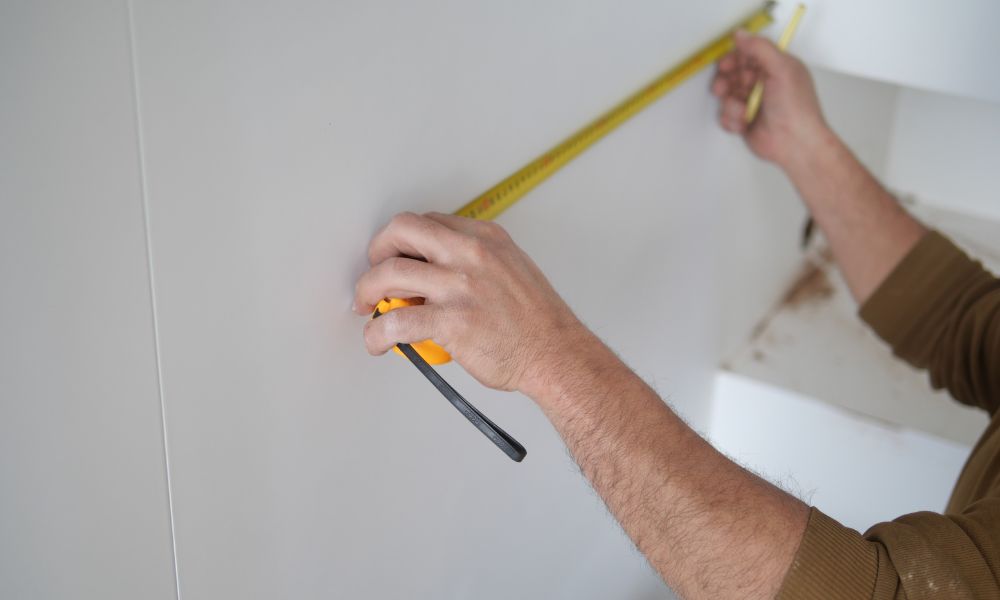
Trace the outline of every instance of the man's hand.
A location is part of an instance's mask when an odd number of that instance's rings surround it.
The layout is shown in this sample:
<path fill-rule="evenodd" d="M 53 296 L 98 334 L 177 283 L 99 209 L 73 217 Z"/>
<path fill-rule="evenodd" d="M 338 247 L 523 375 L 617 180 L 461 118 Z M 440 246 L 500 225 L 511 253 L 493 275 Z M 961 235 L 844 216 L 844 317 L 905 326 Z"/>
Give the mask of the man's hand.
<path fill-rule="evenodd" d="M 893 196 L 873 177 L 829 128 L 824 120 L 811 77 L 802 61 L 780 51 L 771 41 L 741 31 L 735 34 L 735 51 L 720 60 L 712 91 L 720 100 L 720 121 L 724 129 L 742 135 L 755 154 L 781 167 L 798 190 L 813 217 L 830 243 L 835 257 L 856 300 L 863 303 L 924 234 L 926 230 L 900 207 Z M 762 105 L 756 118 L 750 125 L 745 122 L 746 99 L 758 79 L 764 82 Z"/>
<path fill-rule="evenodd" d="M 675 416 L 656 394 L 575 318 L 535 265 L 497 225 L 435 213 L 419 216 L 406 212 L 394 218 L 371 242 L 369 256 L 372 267 L 358 282 L 354 310 L 367 315 L 382 297 L 425 297 L 425 304 L 397 309 L 366 323 L 365 337 L 369 352 L 380 355 L 397 343 L 432 339 L 444 346 L 478 381 L 495 388 L 522 391 L 536 402 L 560 433 L 582 470 L 641 551 L 674 589 L 687 598 L 773 598 L 802 536 L 808 512 L 803 504 L 730 462 Z"/>
<path fill-rule="evenodd" d="M 509 235 L 497 224 L 437 213 L 422 215 L 401 213 L 373 238 L 369 248 L 370 269 L 357 282 L 354 309 L 360 314 L 369 314 L 383 297 L 424 298 L 425 304 L 397 309 L 367 323 L 364 332 L 368 351 L 378 356 L 398 344 L 432 339 L 446 349 L 461 366 L 486 386 L 498 389 L 526 392 L 544 371 L 543 365 L 553 360 L 565 345 L 586 331 L 530 258 L 514 244 Z"/>
<path fill-rule="evenodd" d="M 719 61 L 718 68 L 711 90 L 720 100 L 720 120 L 722 127 L 728 131 L 742 135 L 754 153 L 787 169 L 798 159 L 809 154 L 828 134 L 812 79 L 806 67 L 796 58 L 782 52 L 769 40 L 739 30 L 734 36 L 736 50 Z M 758 80 L 764 82 L 764 93 L 761 108 L 754 121 L 748 124 L 745 119 L 747 97 Z"/>

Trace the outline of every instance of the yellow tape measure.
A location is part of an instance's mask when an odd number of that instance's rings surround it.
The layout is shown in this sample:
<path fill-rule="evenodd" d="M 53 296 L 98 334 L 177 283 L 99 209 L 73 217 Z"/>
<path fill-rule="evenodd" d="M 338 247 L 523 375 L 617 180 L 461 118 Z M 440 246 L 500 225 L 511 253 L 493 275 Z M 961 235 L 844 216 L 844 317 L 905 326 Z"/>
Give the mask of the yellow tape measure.
<path fill-rule="evenodd" d="M 763 7 L 728 31 L 711 42 L 552 148 L 456 211 L 456 215 L 482 220 L 492 220 L 514 204 L 531 190 L 630 118 L 707 66 L 715 62 L 733 49 L 732 32 L 740 28 L 755 33 L 772 22 L 771 9 L 775 2 L 767 2 Z M 431 364 L 441 364 L 450 360 L 449 354 L 431 341 L 414 344 L 421 356 Z M 410 303 L 396 299 L 379 306 L 383 313 Z"/>
<path fill-rule="evenodd" d="M 733 49 L 732 31 L 742 28 L 755 33 L 772 22 L 770 11 L 774 3 L 769 1 L 766 5 L 729 31 L 698 50 L 694 54 L 612 108 L 557 145 L 456 211 L 456 215 L 483 220 L 492 220 L 515 203 L 526 194 L 580 154 L 630 118 L 704 68 L 715 62 Z"/>

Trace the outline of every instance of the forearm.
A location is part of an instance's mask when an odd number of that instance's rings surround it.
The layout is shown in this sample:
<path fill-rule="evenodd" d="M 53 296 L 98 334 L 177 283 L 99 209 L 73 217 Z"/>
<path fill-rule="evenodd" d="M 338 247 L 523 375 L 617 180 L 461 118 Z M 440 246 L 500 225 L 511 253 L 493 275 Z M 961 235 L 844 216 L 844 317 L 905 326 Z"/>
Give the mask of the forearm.
<path fill-rule="evenodd" d="M 853 295 L 859 303 L 863 303 L 926 232 L 925 228 L 905 211 L 893 197 L 856 158 L 834 133 L 826 129 L 811 141 L 810 147 L 796 153 L 783 168 L 799 192 L 817 224 L 823 231 Z"/>
<path fill-rule="evenodd" d="M 792 180 L 829 241 L 854 297 L 862 304 L 922 236 L 925 229 L 904 211 L 893 198 L 856 159 L 825 123 L 812 80 L 804 64 L 780 50 L 767 39 L 739 34 L 735 39 L 736 52 L 722 59 L 711 91 L 721 99 L 720 122 L 726 130 L 741 134 L 757 155 L 782 167 Z M 758 81 L 763 73 L 767 83 L 760 112 L 751 125 L 745 121 L 746 99 L 753 81 Z"/>
<path fill-rule="evenodd" d="M 773 598 L 801 540 L 809 509 L 798 500 L 729 461 L 679 419 L 652 390 L 596 338 L 587 333 L 573 346 L 587 349 L 571 356 L 562 356 L 526 390 L 550 418 L 586 476 L 634 542 L 669 585 L 686 598 Z"/>

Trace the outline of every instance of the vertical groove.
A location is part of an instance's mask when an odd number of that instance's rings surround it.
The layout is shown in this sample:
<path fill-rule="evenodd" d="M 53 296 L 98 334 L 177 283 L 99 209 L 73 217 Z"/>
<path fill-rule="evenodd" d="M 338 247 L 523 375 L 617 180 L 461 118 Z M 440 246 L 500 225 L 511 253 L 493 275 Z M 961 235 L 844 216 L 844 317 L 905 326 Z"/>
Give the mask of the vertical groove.
<path fill-rule="evenodd" d="M 152 325 L 154 353 L 161 422 L 161 429 L 167 496 L 168 513 L 176 599 L 181 600 L 174 516 L 173 498 L 169 452 L 160 349 L 160 340 L 151 236 L 148 186 L 144 149 L 143 129 L 141 113 L 132 0 L 126 0 L 131 68 L 134 119 L 136 132 L 136 138 L 144 232 Z"/>

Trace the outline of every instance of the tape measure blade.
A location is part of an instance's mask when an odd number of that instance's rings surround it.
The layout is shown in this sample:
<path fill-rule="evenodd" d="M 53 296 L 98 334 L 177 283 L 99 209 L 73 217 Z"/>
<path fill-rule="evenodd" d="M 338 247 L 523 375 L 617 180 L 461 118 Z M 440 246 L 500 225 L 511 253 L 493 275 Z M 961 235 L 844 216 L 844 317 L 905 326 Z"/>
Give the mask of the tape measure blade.
<path fill-rule="evenodd" d="M 667 93 L 733 49 L 732 33 L 731 29 L 695 52 L 686 59 L 616 105 L 555 146 L 459 209 L 453 214 L 483 220 L 493 220 L 529 192 L 598 141 Z M 758 31 L 772 22 L 770 11 L 773 2 L 768 3 L 737 26 L 752 32 Z"/>

